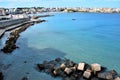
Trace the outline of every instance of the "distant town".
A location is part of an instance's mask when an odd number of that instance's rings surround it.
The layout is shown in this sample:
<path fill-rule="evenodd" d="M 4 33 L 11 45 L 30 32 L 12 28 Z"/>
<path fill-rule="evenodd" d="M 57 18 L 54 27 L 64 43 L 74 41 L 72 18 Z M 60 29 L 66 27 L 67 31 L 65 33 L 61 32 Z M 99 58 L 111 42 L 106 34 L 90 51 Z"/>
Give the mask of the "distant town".
<path fill-rule="evenodd" d="M 74 8 L 51 8 L 37 7 L 29 7 L 31 8 L 27 7 L 22 7 L 24 8 L 0 8 L 0 15 L 4 15 L 2 16 L 6 15 L 13 14 L 21 14 L 26 13 L 31 14 L 35 13 L 34 14 L 36 13 L 43 12 L 94 12 L 109 13 L 120 13 L 120 8 L 78 8 L 80 7 Z"/>

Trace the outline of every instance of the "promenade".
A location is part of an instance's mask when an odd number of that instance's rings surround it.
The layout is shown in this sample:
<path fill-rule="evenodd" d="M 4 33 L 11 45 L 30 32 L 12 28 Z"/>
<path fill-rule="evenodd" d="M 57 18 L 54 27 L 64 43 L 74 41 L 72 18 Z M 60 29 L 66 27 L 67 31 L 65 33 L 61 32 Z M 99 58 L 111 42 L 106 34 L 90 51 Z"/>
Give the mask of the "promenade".
<path fill-rule="evenodd" d="M 32 22 L 31 21 L 28 21 L 21 23 L 11 26 L 7 27 L 3 29 L 0 29 L 0 39 L 2 37 L 5 32 L 16 28 L 19 27 L 20 27 L 25 24 L 28 23 Z"/>

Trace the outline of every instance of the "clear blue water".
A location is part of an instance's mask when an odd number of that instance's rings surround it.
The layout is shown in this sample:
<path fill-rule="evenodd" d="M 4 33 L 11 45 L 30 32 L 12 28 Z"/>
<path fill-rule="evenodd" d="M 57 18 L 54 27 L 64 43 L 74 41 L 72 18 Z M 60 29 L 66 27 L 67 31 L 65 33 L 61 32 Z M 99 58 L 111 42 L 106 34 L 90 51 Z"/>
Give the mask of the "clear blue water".
<path fill-rule="evenodd" d="M 13 53 L 12 57 L 7 55 L 7 58 L 2 61 L 6 64 L 8 60 L 12 63 L 15 62 L 18 67 L 18 62 L 21 63 L 25 60 L 27 60 L 29 65 L 41 62 L 44 60 L 48 60 L 53 59 L 57 57 L 67 58 L 72 60 L 78 63 L 82 61 L 89 63 L 99 63 L 109 69 L 114 69 L 118 72 L 120 73 L 120 24 L 120 14 L 110 13 L 112 14 L 100 13 L 51 13 L 55 15 L 51 17 L 41 18 L 47 20 L 47 22 L 42 23 L 32 26 L 24 32 L 21 35 L 21 36 L 17 42 L 17 44 L 20 48 L 15 50 Z M 46 74 L 39 74 L 35 71 L 30 68 L 28 68 L 28 64 L 25 69 L 26 70 L 31 71 L 31 73 L 34 73 L 36 77 L 45 75 Z M 47 76 L 45 80 L 50 80 L 51 76 L 46 75 Z M 16 68 L 14 67 L 8 70 L 12 71 Z M 36 79 L 36 78 L 32 76 L 33 79 Z M 38 77 L 37 79 L 39 79 L 42 77 Z M 72 19 L 76 19 L 77 20 L 72 20 Z M 10 71 L 6 71 L 6 73 L 8 72 Z M 22 75 L 22 73 L 18 75 Z"/>

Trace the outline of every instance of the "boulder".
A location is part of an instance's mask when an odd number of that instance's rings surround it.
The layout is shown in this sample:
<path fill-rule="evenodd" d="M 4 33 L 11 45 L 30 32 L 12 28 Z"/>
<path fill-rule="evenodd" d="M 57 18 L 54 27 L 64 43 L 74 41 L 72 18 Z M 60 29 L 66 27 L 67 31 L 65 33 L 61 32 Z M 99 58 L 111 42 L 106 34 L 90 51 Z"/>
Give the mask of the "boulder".
<path fill-rule="evenodd" d="M 70 61 L 69 64 L 70 67 L 72 67 L 76 64 L 72 61 Z"/>
<path fill-rule="evenodd" d="M 84 71 L 85 65 L 85 63 L 79 63 L 77 69 L 83 71 Z"/>
<path fill-rule="evenodd" d="M 113 76 L 112 73 L 108 72 L 100 72 L 102 73 L 98 73 L 98 78 L 102 79 L 113 80 Z"/>
<path fill-rule="evenodd" d="M 102 79 L 106 79 L 105 73 L 98 73 L 98 78 Z"/>
<path fill-rule="evenodd" d="M 113 80 L 120 80 L 120 77 L 117 77 Z"/>
<path fill-rule="evenodd" d="M 71 70 L 75 72 L 76 71 L 76 67 L 71 67 Z"/>
<path fill-rule="evenodd" d="M 43 70 L 45 68 L 43 64 L 37 64 L 37 65 L 39 69 L 39 70 Z"/>
<path fill-rule="evenodd" d="M 23 77 L 22 80 L 28 80 L 28 77 Z"/>
<path fill-rule="evenodd" d="M 92 77 L 91 80 L 101 80 L 96 77 Z"/>
<path fill-rule="evenodd" d="M 1 71 L 0 73 L 0 80 L 3 80 L 4 77 Z"/>
<path fill-rule="evenodd" d="M 63 62 L 60 66 L 60 67 L 63 71 L 66 67 L 66 66 Z"/>
<path fill-rule="evenodd" d="M 69 68 L 65 68 L 64 72 L 68 75 L 72 73 L 72 70 Z"/>
<path fill-rule="evenodd" d="M 86 70 L 88 71 L 84 71 L 83 76 L 85 78 L 90 79 L 91 75 L 92 75 L 90 70 Z"/>
<path fill-rule="evenodd" d="M 55 69 L 53 72 L 54 77 L 55 76 L 58 76 L 60 73 L 60 69 Z"/>
<path fill-rule="evenodd" d="M 113 75 L 113 77 L 114 77 L 119 74 L 114 70 L 109 70 L 111 71 L 107 71 Z"/>
<path fill-rule="evenodd" d="M 106 79 L 111 80 L 113 80 L 113 75 L 111 73 L 107 73 L 105 74 L 106 78 Z"/>
<path fill-rule="evenodd" d="M 55 60 L 56 62 L 60 62 L 61 60 L 61 58 L 56 58 Z"/>
<path fill-rule="evenodd" d="M 101 65 L 97 63 L 93 63 L 95 64 L 91 64 L 91 68 L 94 73 L 94 74 L 99 71 L 101 71 Z"/>

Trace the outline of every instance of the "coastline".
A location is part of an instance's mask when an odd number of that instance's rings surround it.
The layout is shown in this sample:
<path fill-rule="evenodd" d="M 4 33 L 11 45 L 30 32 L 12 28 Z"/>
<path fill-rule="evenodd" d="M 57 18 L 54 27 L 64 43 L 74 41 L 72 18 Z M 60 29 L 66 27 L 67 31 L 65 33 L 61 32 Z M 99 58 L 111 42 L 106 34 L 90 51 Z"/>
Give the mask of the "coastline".
<path fill-rule="evenodd" d="M 30 22 L 25 23 L 19 26 L 19 28 L 17 28 L 11 32 L 10 32 L 10 35 L 5 44 L 5 46 L 3 47 L 3 49 L 0 50 L 3 51 L 4 53 L 10 53 L 13 52 L 13 50 L 15 50 L 16 48 L 20 48 L 16 45 L 16 42 L 19 37 L 21 32 L 25 31 L 29 27 L 32 25 L 33 22 L 30 21 Z M 41 22 L 45 22 L 45 20 L 37 20 L 37 21 L 35 21 L 35 23 L 41 23 Z M 10 29 L 7 29 L 7 32 L 8 30 L 11 30 L 11 28 Z M 15 27 L 14 28 L 15 28 Z M 13 28 L 12 29 L 13 29 Z"/>
<path fill-rule="evenodd" d="M 26 62 L 25 61 L 25 63 L 26 63 Z"/>

